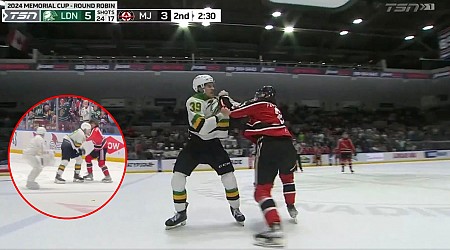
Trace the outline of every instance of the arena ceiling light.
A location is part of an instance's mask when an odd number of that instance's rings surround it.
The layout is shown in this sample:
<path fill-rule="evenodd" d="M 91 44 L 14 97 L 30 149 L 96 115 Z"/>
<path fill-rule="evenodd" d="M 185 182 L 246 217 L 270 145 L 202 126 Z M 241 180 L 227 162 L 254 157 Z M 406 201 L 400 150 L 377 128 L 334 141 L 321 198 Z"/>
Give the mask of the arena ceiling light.
<path fill-rule="evenodd" d="M 275 17 L 280 17 L 282 13 L 280 11 L 276 11 L 272 13 L 272 16 Z"/>
<path fill-rule="evenodd" d="M 213 9 L 210 7 L 206 7 L 203 9 L 208 11 Z"/>
<path fill-rule="evenodd" d="M 434 26 L 432 25 L 429 25 L 425 26 L 421 29 L 424 30 L 429 30 L 434 28 Z"/>
<path fill-rule="evenodd" d="M 206 27 L 210 26 L 210 22 L 202 22 L 202 26 Z"/>
<path fill-rule="evenodd" d="M 294 27 L 290 26 L 288 26 L 284 28 L 284 32 L 288 33 L 292 33 L 294 31 Z"/>
<path fill-rule="evenodd" d="M 410 36 L 407 36 L 403 39 L 406 40 L 411 40 L 415 37 L 412 35 L 408 35 Z"/>
<path fill-rule="evenodd" d="M 273 25 L 266 25 L 265 28 L 266 30 L 270 30 L 274 28 Z"/>
<path fill-rule="evenodd" d="M 363 20 L 360 18 L 355 19 L 353 20 L 353 24 L 360 24 Z"/>
<path fill-rule="evenodd" d="M 178 23 L 178 26 L 181 28 L 187 28 L 189 26 L 189 22 L 185 21 L 182 21 Z"/>
<path fill-rule="evenodd" d="M 341 31 L 339 34 L 342 36 L 347 35 L 349 32 L 345 30 Z"/>

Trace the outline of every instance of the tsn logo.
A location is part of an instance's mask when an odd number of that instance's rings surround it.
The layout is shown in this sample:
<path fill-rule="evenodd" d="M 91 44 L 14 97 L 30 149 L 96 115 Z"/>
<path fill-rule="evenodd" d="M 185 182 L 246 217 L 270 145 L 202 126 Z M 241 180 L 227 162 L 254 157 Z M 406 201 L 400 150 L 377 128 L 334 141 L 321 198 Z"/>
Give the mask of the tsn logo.
<path fill-rule="evenodd" d="M 11 20 L 34 20 L 38 19 L 38 14 L 37 12 L 21 11 L 11 11 L 8 16 L 10 19 Z"/>
<path fill-rule="evenodd" d="M 386 12 L 409 12 L 428 11 L 435 10 L 435 4 L 433 3 L 419 3 L 421 4 L 413 3 L 387 3 L 384 5 L 388 8 Z"/>

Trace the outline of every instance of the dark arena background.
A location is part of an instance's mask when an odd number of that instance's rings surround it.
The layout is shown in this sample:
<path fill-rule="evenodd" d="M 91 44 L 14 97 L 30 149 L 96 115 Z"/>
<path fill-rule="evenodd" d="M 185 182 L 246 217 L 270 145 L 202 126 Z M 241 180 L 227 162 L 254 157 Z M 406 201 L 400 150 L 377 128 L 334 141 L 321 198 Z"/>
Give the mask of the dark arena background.
<path fill-rule="evenodd" d="M 220 139 L 234 166 L 241 199 L 241 210 L 247 217 L 244 227 L 237 227 L 229 213 L 220 179 L 209 165 L 200 164 L 188 179 L 187 190 L 189 206 L 187 226 L 165 231 L 163 222 L 173 214 L 171 178 L 173 167 L 179 153 L 187 144 L 189 123 L 185 101 L 194 94 L 192 82 L 198 74 L 208 74 L 215 79 L 215 95 L 225 89 L 233 99 L 240 102 L 253 98 L 256 90 L 268 84 L 275 88 L 278 107 L 292 136 L 302 170 L 294 173 L 297 194 L 298 224 L 291 223 L 283 202 L 283 184 L 276 178 L 272 193 L 282 219 L 287 249 L 349 249 L 449 249 L 450 209 L 450 1 L 305 0 L 119 0 L 112 1 L 0 1 L 2 20 L 0 24 L 0 210 L 0 249 L 59 248 L 98 249 L 192 249 L 209 248 L 234 249 L 261 248 L 252 244 L 252 235 L 266 228 L 259 206 L 254 200 L 255 146 L 242 135 L 245 121 L 231 119 L 227 138 Z M 61 106 L 56 103 L 45 103 L 31 111 L 19 132 L 14 128 L 26 111 L 42 100 L 57 95 L 76 95 L 91 99 L 106 109 L 117 122 L 123 132 L 125 143 L 115 154 L 127 155 L 127 169 L 123 184 L 109 204 L 93 215 L 72 222 L 47 217 L 31 209 L 16 192 L 9 176 L 8 159 L 20 159 L 22 150 L 27 144 L 20 135 L 43 125 L 49 133 L 69 133 L 78 128 L 84 119 L 81 102 L 67 99 L 70 115 L 62 118 Z M 92 205 L 74 199 L 61 205 L 55 193 L 77 196 L 69 188 L 62 190 L 51 179 L 37 178 L 43 189 L 23 191 L 29 195 L 44 196 L 55 210 L 60 206 L 80 212 L 88 211 Z M 352 160 L 355 173 L 341 172 L 337 143 L 345 131 L 357 150 Z M 97 116 L 103 134 L 120 133 L 110 119 Z M 24 163 L 24 177 L 30 171 Z"/>

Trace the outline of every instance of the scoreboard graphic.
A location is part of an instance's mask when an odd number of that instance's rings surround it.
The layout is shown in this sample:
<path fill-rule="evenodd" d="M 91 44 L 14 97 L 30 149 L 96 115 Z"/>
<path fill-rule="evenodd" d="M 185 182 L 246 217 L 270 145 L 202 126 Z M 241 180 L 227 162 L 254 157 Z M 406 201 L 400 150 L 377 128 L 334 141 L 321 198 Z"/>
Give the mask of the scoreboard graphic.
<path fill-rule="evenodd" d="M 117 1 L 73 1 L 69 2 L 57 1 L 5 1 L 5 7 L 2 11 L 2 22 L 14 22 L 18 23 L 22 22 L 26 23 L 31 22 L 104 22 L 124 23 L 143 22 L 177 23 L 184 22 L 199 23 L 208 22 L 212 23 L 217 22 L 221 22 L 221 10 L 208 8 L 202 9 L 117 9 L 118 6 Z"/>

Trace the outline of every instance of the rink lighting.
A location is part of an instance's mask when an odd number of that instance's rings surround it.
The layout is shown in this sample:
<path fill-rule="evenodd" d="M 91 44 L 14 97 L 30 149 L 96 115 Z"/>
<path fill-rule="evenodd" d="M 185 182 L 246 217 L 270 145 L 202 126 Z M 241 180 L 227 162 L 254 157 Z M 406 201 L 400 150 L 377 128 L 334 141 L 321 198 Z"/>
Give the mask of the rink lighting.
<path fill-rule="evenodd" d="M 270 30 L 274 28 L 272 25 L 266 25 L 265 28 L 266 30 Z"/>
<path fill-rule="evenodd" d="M 422 30 L 429 30 L 434 28 L 434 26 L 432 25 L 428 25 L 424 27 L 423 26 Z"/>
<path fill-rule="evenodd" d="M 213 9 L 210 7 L 205 7 L 204 10 L 209 11 Z"/>
<path fill-rule="evenodd" d="M 210 26 L 210 22 L 202 22 L 202 26 L 206 27 Z"/>
<path fill-rule="evenodd" d="M 342 35 L 340 36 L 347 35 L 349 32 L 345 30 L 343 31 L 342 31 L 338 34 Z"/>
<path fill-rule="evenodd" d="M 284 32 L 288 33 L 292 33 L 294 31 L 294 27 L 290 26 L 284 28 Z"/>
<path fill-rule="evenodd" d="M 276 11 L 272 13 L 272 16 L 275 17 L 280 17 L 281 16 L 281 12 L 277 11 Z"/>
<path fill-rule="evenodd" d="M 353 20 L 353 24 L 360 24 L 363 20 L 360 18 Z"/>
<path fill-rule="evenodd" d="M 178 23 L 179 27 L 183 28 L 187 28 L 189 26 L 189 22 L 183 21 Z"/>
<path fill-rule="evenodd" d="M 5 6 L 6 5 L 4 1 L 0 0 L 0 6 Z"/>
<path fill-rule="evenodd" d="M 411 35 L 409 36 L 407 36 L 403 39 L 406 40 L 411 40 L 415 37 Z"/>

